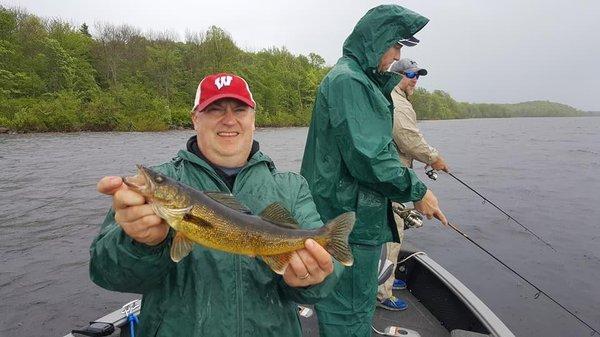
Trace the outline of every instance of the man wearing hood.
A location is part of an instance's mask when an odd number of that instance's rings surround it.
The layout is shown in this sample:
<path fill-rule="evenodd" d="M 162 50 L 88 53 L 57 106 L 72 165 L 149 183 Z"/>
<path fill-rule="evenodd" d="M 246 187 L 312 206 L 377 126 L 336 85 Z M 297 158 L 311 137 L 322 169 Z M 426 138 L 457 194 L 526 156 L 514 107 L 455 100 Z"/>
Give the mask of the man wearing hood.
<path fill-rule="evenodd" d="M 391 209 L 391 202 L 415 202 L 415 208 L 429 218 L 436 217 L 446 225 L 446 219 L 438 206 L 437 199 L 417 177 L 414 172 L 401 164 L 392 136 L 393 105 L 390 93 L 402 77 L 386 71 L 392 63 L 400 59 L 400 51 L 403 46 L 415 46 L 419 41 L 412 36 L 422 29 L 429 19 L 397 5 L 383 5 L 371 9 L 360 20 L 344 43 L 343 55 L 323 80 L 318 89 L 300 173 L 307 179 L 318 210 L 324 222 L 348 211 L 356 212 L 357 220 L 349 239 L 355 260 L 354 266 L 345 269 L 334 292 L 316 305 L 319 320 L 321 336 L 371 336 L 371 324 L 375 308 L 377 288 L 377 266 L 382 243 L 399 240 Z"/>

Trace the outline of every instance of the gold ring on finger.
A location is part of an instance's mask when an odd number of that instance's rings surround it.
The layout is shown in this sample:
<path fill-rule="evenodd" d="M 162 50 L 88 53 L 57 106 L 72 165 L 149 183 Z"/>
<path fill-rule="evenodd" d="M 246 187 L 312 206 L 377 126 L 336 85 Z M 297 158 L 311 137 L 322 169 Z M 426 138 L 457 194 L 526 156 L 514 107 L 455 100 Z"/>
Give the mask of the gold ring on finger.
<path fill-rule="evenodd" d="M 303 280 L 308 278 L 310 277 L 310 273 L 308 272 L 307 271 L 306 275 L 302 276 L 298 276 L 298 280 L 299 279 Z"/>

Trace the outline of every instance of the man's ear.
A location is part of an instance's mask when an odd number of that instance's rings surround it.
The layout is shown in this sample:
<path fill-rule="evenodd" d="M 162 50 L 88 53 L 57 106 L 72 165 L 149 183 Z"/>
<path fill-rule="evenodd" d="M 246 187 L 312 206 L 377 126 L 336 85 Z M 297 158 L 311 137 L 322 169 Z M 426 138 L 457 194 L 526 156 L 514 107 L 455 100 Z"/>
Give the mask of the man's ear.
<path fill-rule="evenodd" d="M 191 114 L 191 119 L 194 129 L 196 128 L 197 120 L 197 116 L 198 112 L 194 111 L 192 111 Z"/>

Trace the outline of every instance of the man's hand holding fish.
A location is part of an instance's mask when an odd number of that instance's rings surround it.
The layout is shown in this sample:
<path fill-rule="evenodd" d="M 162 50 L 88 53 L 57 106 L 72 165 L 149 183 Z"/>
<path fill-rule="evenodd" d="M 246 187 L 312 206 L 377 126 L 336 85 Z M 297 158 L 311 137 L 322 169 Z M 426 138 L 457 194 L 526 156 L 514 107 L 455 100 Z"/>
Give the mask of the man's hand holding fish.
<path fill-rule="evenodd" d="M 123 182 L 121 177 L 109 176 L 102 179 L 97 183 L 97 188 L 100 193 L 113 196 L 113 208 L 115 211 L 115 220 L 125 232 L 129 236 L 137 242 L 152 246 L 157 245 L 165 240 L 169 231 L 169 226 L 159 217 L 154 212 L 143 196 L 129 189 Z"/>
<path fill-rule="evenodd" d="M 326 276 L 333 272 L 333 265 L 331 256 L 325 249 L 312 239 L 305 240 L 305 248 L 297 251 L 293 253 L 288 266 L 283 276 L 286 283 L 293 287 L 304 287 L 320 283 L 324 280 Z"/>

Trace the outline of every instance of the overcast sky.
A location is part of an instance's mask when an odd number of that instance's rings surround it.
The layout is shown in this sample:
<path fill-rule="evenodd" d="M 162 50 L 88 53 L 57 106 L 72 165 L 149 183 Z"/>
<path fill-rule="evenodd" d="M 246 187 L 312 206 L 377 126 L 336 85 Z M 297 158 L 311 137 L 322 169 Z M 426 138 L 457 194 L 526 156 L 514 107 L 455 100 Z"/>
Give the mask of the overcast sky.
<path fill-rule="evenodd" d="M 298 1 L 276 0 L 165 1 L 153 0 L 1 0 L 1 4 L 8 7 L 20 7 L 33 14 L 44 17 L 60 17 L 78 25 L 85 22 L 92 27 L 95 22 L 132 25 L 146 31 L 169 31 L 183 38 L 186 31 L 201 32 L 214 24 L 228 31 L 239 46 L 248 50 L 258 50 L 274 46 L 284 46 L 296 54 L 319 53 L 331 66 L 341 55 L 341 45 L 357 21 L 369 9 L 381 3 L 395 3 L 411 9 L 429 18 L 430 22 L 417 36 L 423 42 L 416 47 L 403 49 L 402 55 L 413 59 L 431 72 L 418 83 L 429 90 L 440 89 L 448 92 L 458 101 L 510 103 L 532 100 L 548 100 L 568 104 L 583 110 L 600 111 L 600 0 L 574 0 L 566 1 L 544 0 L 446 0 L 384 2 L 365 0 L 310 0 Z"/>

